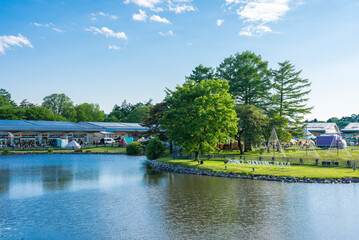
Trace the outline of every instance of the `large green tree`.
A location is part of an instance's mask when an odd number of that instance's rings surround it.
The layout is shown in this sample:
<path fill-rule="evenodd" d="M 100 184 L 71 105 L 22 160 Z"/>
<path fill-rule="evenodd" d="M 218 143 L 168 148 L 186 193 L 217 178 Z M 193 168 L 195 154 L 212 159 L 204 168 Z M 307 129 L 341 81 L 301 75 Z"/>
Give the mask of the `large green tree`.
<path fill-rule="evenodd" d="M 309 89 L 311 84 L 308 79 L 300 78 L 301 71 L 296 71 L 295 66 L 288 61 L 279 63 L 279 69 L 274 71 L 273 72 L 273 99 L 271 108 L 281 117 L 284 117 L 288 119 L 288 121 L 298 124 L 302 122 L 304 118 L 305 114 L 309 114 L 314 107 L 308 107 L 307 104 L 309 99 L 308 96 L 311 90 Z"/>
<path fill-rule="evenodd" d="M 66 95 L 64 93 L 58 94 L 55 93 L 50 95 L 43 98 L 43 101 L 42 106 L 43 106 L 51 110 L 55 114 L 63 117 L 70 121 L 76 122 L 76 110 L 71 99 Z"/>
<path fill-rule="evenodd" d="M 81 104 L 76 106 L 77 117 L 77 121 L 79 122 L 83 121 L 86 122 L 100 122 L 104 121 L 105 117 L 106 117 L 105 113 L 101 110 L 98 104 L 86 103 Z"/>
<path fill-rule="evenodd" d="M 238 133 L 236 137 L 241 154 L 243 154 L 242 141 L 244 144 L 244 152 L 251 151 L 252 147 L 260 144 L 263 138 L 263 129 L 266 123 L 266 118 L 264 114 L 263 114 L 261 110 L 252 105 L 238 105 L 234 108 L 237 114 L 238 119 Z"/>
<path fill-rule="evenodd" d="M 214 68 L 210 67 L 204 67 L 201 63 L 199 66 L 195 67 L 195 68 L 190 75 L 186 77 L 186 80 L 189 81 L 199 82 L 203 80 L 215 79 L 215 72 Z"/>
<path fill-rule="evenodd" d="M 217 146 L 220 143 L 229 141 L 237 132 L 237 119 L 235 111 L 233 109 L 235 103 L 228 91 L 229 87 L 227 81 L 219 80 L 203 80 L 197 84 L 194 81 L 185 83 L 183 86 L 177 86 L 175 91 L 167 90 L 167 95 L 164 102 L 168 105 L 168 110 L 164 112 L 164 116 L 161 122 L 163 128 L 164 128 L 169 139 L 179 146 L 183 146 L 187 152 L 195 152 L 195 159 L 199 161 L 199 153 L 205 153 L 212 152 L 218 149 Z"/>
<path fill-rule="evenodd" d="M 247 51 L 242 53 L 238 53 L 234 55 L 224 59 L 217 69 L 217 73 L 222 80 L 227 80 L 230 86 L 230 92 L 238 104 L 253 105 L 261 109 L 266 109 L 269 103 L 270 97 L 270 90 L 271 86 L 270 77 L 270 72 L 268 69 L 268 62 L 262 60 L 261 56 L 255 54 L 251 52 Z"/>
<path fill-rule="evenodd" d="M 145 136 L 150 136 L 157 135 L 159 136 L 161 140 L 165 140 L 165 135 L 163 131 L 161 131 L 160 126 L 160 121 L 163 117 L 165 112 L 168 108 L 167 104 L 165 102 L 161 102 L 151 106 L 149 106 L 149 109 L 147 117 L 142 120 L 141 125 L 146 127 L 149 129 L 145 134 Z"/>
<path fill-rule="evenodd" d="M 140 123 L 144 121 L 148 116 L 149 108 L 149 106 L 140 106 L 142 107 L 137 107 L 131 111 L 125 119 L 126 122 L 133 123 Z"/>

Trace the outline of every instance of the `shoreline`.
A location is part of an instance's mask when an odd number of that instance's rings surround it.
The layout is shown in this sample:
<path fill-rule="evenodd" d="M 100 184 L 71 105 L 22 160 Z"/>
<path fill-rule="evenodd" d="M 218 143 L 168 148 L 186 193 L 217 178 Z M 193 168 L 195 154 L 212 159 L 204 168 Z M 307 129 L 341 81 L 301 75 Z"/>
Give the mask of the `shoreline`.
<path fill-rule="evenodd" d="M 184 167 L 166 163 L 160 162 L 156 160 L 148 160 L 149 165 L 154 169 L 159 171 L 166 172 L 170 172 L 182 174 L 199 175 L 203 176 L 218 177 L 245 179 L 255 180 L 270 181 L 282 182 L 291 183 L 312 183 L 335 184 L 342 184 L 359 183 L 359 178 L 354 178 L 350 177 L 340 178 L 327 179 L 321 178 L 312 178 L 286 177 L 270 175 L 254 175 L 256 174 L 244 175 L 240 174 L 231 172 L 230 173 L 226 172 L 219 172 L 207 170 L 203 170 L 196 168 Z"/>

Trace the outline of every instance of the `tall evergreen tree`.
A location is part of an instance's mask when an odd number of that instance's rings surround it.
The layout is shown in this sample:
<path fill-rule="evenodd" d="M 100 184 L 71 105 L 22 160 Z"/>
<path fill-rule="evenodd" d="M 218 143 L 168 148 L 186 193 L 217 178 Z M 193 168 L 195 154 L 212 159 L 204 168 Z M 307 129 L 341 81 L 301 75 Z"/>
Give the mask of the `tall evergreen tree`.
<path fill-rule="evenodd" d="M 268 62 L 262 60 L 261 56 L 255 54 L 251 52 L 247 51 L 242 53 L 238 53 L 225 59 L 224 60 L 217 69 L 218 74 L 221 79 L 227 80 L 230 86 L 230 92 L 232 96 L 238 104 L 252 105 L 261 109 L 266 109 L 270 99 L 270 90 L 271 86 L 270 77 L 270 72 L 268 69 Z"/>
<path fill-rule="evenodd" d="M 187 76 L 186 79 L 188 81 L 194 81 L 197 83 L 202 81 L 203 80 L 215 79 L 216 77 L 214 68 L 210 67 L 204 67 L 201 63 L 199 66 L 195 67 L 196 68 L 192 71 L 191 75 Z"/>
<path fill-rule="evenodd" d="M 301 71 L 296 71 L 294 66 L 288 61 L 279 64 L 279 69 L 274 71 L 273 72 L 273 92 L 274 90 L 272 107 L 274 112 L 278 113 L 280 117 L 284 117 L 295 124 L 302 123 L 305 114 L 309 114 L 314 107 L 307 107 L 308 100 L 309 98 L 307 97 L 311 90 L 307 88 L 309 88 L 311 84 L 308 79 L 304 79 L 300 77 Z"/>

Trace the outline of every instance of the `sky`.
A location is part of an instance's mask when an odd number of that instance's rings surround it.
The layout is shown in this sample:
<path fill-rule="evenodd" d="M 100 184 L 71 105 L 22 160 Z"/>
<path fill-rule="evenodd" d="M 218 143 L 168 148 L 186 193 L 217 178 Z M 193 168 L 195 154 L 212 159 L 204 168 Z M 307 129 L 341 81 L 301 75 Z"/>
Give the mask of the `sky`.
<path fill-rule="evenodd" d="M 76 105 L 84 102 L 97 103 L 108 114 L 115 104 L 120 104 L 125 100 L 131 103 L 143 102 L 152 99 L 156 103 L 165 98 L 165 88 L 173 89 L 184 82 L 185 78 L 198 65 L 217 67 L 224 59 L 238 52 L 251 51 L 261 56 L 274 69 L 278 67 L 277 63 L 288 60 L 295 65 L 297 70 L 302 70 L 301 77 L 309 79 L 312 83 L 309 105 L 314 107 L 312 114 L 306 116 L 306 119 L 326 120 L 331 117 L 341 117 L 359 113 L 356 107 L 359 97 L 359 0 L 176 0 L 5 0 L 0 0 L 0 88 L 4 88 L 10 92 L 14 100 L 19 103 L 24 99 L 34 103 L 41 104 L 44 97 L 53 93 L 66 93 Z"/>

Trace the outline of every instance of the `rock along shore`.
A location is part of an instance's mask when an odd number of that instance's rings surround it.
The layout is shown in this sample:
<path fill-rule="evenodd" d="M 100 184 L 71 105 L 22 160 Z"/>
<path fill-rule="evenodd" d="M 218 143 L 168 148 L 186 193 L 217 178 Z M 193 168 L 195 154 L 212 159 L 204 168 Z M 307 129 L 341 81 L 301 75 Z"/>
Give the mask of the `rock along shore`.
<path fill-rule="evenodd" d="M 355 183 L 359 183 L 359 178 L 352 178 L 350 177 L 338 179 L 311 178 L 282 177 L 281 176 L 265 175 L 243 175 L 231 172 L 219 172 L 207 170 L 202 170 L 197 168 L 193 168 L 178 166 L 170 164 L 159 162 L 155 160 L 148 160 L 148 164 L 154 169 L 160 171 L 171 172 L 183 174 L 200 175 L 204 176 L 221 177 L 232 178 L 245 179 L 258 180 L 271 181 L 291 183 L 316 183 L 333 184 L 337 184 L 341 183 L 346 184 Z"/>

